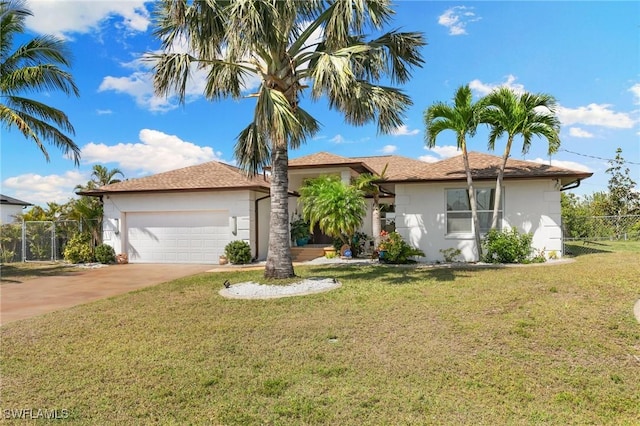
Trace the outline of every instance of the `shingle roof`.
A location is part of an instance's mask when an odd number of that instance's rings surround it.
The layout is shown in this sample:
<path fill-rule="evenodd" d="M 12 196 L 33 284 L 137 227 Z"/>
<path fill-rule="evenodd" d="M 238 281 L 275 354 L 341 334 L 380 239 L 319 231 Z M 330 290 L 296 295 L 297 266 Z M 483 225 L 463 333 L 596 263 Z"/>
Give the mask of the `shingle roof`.
<path fill-rule="evenodd" d="M 324 152 L 321 152 L 289 160 L 289 169 L 324 168 L 335 166 L 348 167 L 360 173 L 366 172 L 380 174 L 387 167 L 385 174 L 388 183 L 406 182 L 457 181 L 466 179 L 462 156 L 457 156 L 433 163 L 428 163 L 414 159 L 395 155 L 363 157 L 346 157 Z M 218 190 L 251 189 L 267 192 L 269 188 L 269 182 L 264 176 L 246 177 L 240 169 L 223 163 L 213 161 L 206 163 L 136 179 L 131 179 L 99 188 L 98 190 L 83 192 L 88 195 L 98 195 L 107 193 L 194 190 Z M 509 159 L 505 169 L 505 178 L 522 179 L 548 177 L 577 180 L 589 177 L 592 173 L 566 169 L 533 162 Z M 468 156 L 474 180 L 495 179 L 502 159 L 496 156 L 471 151 Z"/>
<path fill-rule="evenodd" d="M 566 177 L 579 179 L 590 177 L 592 173 L 567 169 L 529 161 L 508 159 L 504 173 L 504 178 L 515 178 Z M 440 181 L 449 180 L 461 180 L 466 179 L 462 154 L 461 155 L 430 164 L 424 171 L 423 175 L 419 176 L 418 180 Z M 469 161 L 473 178 L 479 180 L 497 178 L 498 171 L 502 161 L 502 157 L 476 152 L 469 152 Z"/>
<path fill-rule="evenodd" d="M 84 192 L 93 195 L 109 193 L 130 192 L 166 191 L 187 190 L 208 190 L 213 189 L 218 190 L 251 189 L 269 191 L 269 182 L 262 176 L 248 177 L 239 169 L 230 165 L 214 161 L 135 179 L 131 179 L 101 187 L 96 190 Z"/>
<path fill-rule="evenodd" d="M 34 205 L 32 204 L 24 201 L 11 197 L 1 194 L 0 195 L 0 204 L 9 205 L 30 206 Z"/>

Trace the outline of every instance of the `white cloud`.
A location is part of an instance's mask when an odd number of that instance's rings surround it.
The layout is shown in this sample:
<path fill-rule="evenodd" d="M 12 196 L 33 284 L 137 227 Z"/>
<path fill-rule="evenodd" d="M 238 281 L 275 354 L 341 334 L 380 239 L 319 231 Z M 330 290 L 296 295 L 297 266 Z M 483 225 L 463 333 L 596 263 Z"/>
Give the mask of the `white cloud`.
<path fill-rule="evenodd" d="M 123 26 L 126 30 L 136 32 L 145 32 L 150 24 L 150 16 L 143 0 L 111 1 L 78 0 L 70 1 L 47 0 L 28 1 L 28 6 L 34 14 L 26 19 L 26 24 L 29 29 L 42 34 L 52 34 L 60 36 L 71 33 L 86 33 L 97 30 L 102 22 L 115 16 L 121 18 L 119 25 Z"/>
<path fill-rule="evenodd" d="M 104 77 L 99 87 L 98 92 L 112 91 L 133 97 L 139 107 L 154 112 L 166 112 L 179 107 L 176 95 L 168 98 L 156 96 L 153 85 L 153 62 L 148 56 L 144 55 L 134 60 L 120 64 L 123 68 L 134 70 L 129 75 L 120 77 L 110 76 Z M 191 102 L 203 96 L 208 73 L 208 68 L 199 69 L 196 65 L 192 65 L 190 74 L 185 91 L 185 102 Z M 261 82 L 260 78 L 254 74 L 245 78 L 242 90 L 246 92 L 258 88 Z M 188 45 L 182 40 L 177 40 L 168 50 L 175 53 L 183 53 L 188 51 Z M 160 50 L 153 53 L 160 54 Z"/>
<path fill-rule="evenodd" d="M 130 75 L 125 77 L 118 77 L 106 76 L 98 88 L 98 92 L 111 91 L 132 96 L 139 107 L 155 112 L 165 112 L 177 108 L 177 103 L 165 98 L 161 98 L 155 95 L 152 82 L 153 74 L 148 72 L 137 71 Z"/>
<path fill-rule="evenodd" d="M 100 143 L 90 143 L 82 147 L 82 163 L 117 163 L 119 168 L 129 172 L 134 171 L 152 173 L 157 173 L 220 159 L 222 153 L 213 151 L 212 147 L 202 147 L 183 140 L 174 135 L 169 135 L 159 131 L 147 129 L 142 129 L 139 134 L 140 143 L 121 143 L 111 146 Z"/>
<path fill-rule="evenodd" d="M 384 154 L 390 154 L 394 153 L 397 149 L 397 146 L 393 145 L 386 145 L 379 151 L 382 152 Z"/>
<path fill-rule="evenodd" d="M 585 107 L 580 107 L 573 109 L 559 106 L 557 110 L 557 115 L 563 125 L 567 125 L 578 124 L 600 126 L 610 128 L 632 128 L 636 122 L 626 113 L 616 112 L 610 109 L 611 105 L 607 104 L 598 104 L 592 103 Z"/>
<path fill-rule="evenodd" d="M 421 161 L 429 163 L 433 163 L 441 160 L 441 158 L 439 158 L 429 155 L 423 155 L 425 156 L 420 156 L 417 158 Z"/>
<path fill-rule="evenodd" d="M 97 109 L 96 112 L 99 115 L 109 115 L 113 114 L 113 111 L 109 109 L 101 110 L 103 109 Z"/>
<path fill-rule="evenodd" d="M 444 159 L 456 156 L 461 154 L 457 147 L 452 145 L 438 146 L 437 145 L 432 148 L 425 147 L 424 149 L 431 152 L 437 154 L 437 156 L 430 155 L 430 154 L 417 157 L 421 161 L 428 162 L 430 163 L 440 161 Z"/>
<path fill-rule="evenodd" d="M 593 134 L 583 129 L 575 127 L 570 127 L 569 132 L 570 136 L 580 138 L 593 138 L 594 136 Z"/>
<path fill-rule="evenodd" d="M 8 178 L 2 182 L 3 188 L 8 188 L 12 190 L 16 198 L 28 200 L 30 203 L 43 205 L 50 202 L 64 203 L 75 196 L 73 189 L 79 184 L 82 184 L 89 180 L 89 175 L 77 170 L 73 170 L 60 175 L 55 174 L 44 176 L 34 173 L 30 173 Z"/>
<path fill-rule="evenodd" d="M 518 78 L 512 75 L 508 75 L 505 82 L 501 83 L 484 83 L 477 79 L 474 80 L 469 83 L 470 88 L 474 91 L 480 96 L 484 96 L 501 87 L 508 87 L 516 93 L 521 93 L 525 92 L 524 85 L 515 82 Z"/>
<path fill-rule="evenodd" d="M 590 168 L 583 164 L 571 161 L 555 160 L 551 160 L 551 165 L 557 167 L 563 168 L 576 171 L 591 172 Z M 537 163 L 549 165 L 549 159 L 537 158 L 529 161 Z"/>
<path fill-rule="evenodd" d="M 410 130 L 406 125 L 401 125 L 391 132 L 391 135 L 396 136 L 411 136 L 416 135 L 420 133 L 420 130 L 416 129 L 414 129 Z"/>
<path fill-rule="evenodd" d="M 640 105 L 640 83 L 637 83 L 631 87 L 628 91 L 632 93 L 634 97 L 634 102 L 636 105 Z"/>
<path fill-rule="evenodd" d="M 448 158 L 456 156 L 461 154 L 461 152 L 456 146 L 450 145 L 446 145 L 444 146 L 435 146 L 432 148 L 424 148 L 430 151 L 434 152 L 443 158 Z"/>
<path fill-rule="evenodd" d="M 333 137 L 334 138 L 329 139 L 330 142 L 337 144 L 341 144 L 348 143 L 344 137 L 342 135 L 338 134 Z"/>
<path fill-rule="evenodd" d="M 469 23 L 478 21 L 482 18 L 476 16 L 476 15 L 472 10 L 475 8 L 464 6 L 455 6 L 446 10 L 443 14 L 438 17 L 438 24 L 439 24 L 449 29 L 449 34 L 454 36 L 467 34 L 466 28 Z"/>

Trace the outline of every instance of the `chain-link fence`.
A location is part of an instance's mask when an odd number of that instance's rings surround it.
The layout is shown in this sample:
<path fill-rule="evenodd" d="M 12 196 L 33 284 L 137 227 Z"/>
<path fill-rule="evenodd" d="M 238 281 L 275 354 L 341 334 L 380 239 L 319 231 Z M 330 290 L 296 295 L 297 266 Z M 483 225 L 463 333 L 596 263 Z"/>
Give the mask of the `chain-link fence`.
<path fill-rule="evenodd" d="M 622 243 L 630 241 L 640 241 L 640 215 L 612 216 L 575 216 L 563 216 L 563 234 L 566 254 L 574 254 L 600 251 L 603 243 L 608 242 Z"/>
<path fill-rule="evenodd" d="M 81 232 L 93 230 L 101 225 L 98 221 L 86 220 L 79 221 L 66 220 L 62 221 L 27 221 L 20 223 L 2 225 L 0 229 L 0 259 L 2 263 L 26 261 L 54 261 L 64 259 L 64 249 L 71 238 Z"/>

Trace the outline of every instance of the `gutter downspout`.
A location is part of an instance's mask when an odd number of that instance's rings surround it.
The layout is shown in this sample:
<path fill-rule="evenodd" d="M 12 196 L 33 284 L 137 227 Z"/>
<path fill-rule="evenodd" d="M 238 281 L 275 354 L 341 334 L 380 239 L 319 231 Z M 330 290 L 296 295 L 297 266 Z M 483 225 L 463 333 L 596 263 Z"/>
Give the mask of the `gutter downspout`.
<path fill-rule="evenodd" d="M 570 184 L 565 185 L 560 188 L 560 192 L 577 188 L 579 187 L 581 183 L 581 179 L 578 179 L 577 181 L 569 183 Z"/>

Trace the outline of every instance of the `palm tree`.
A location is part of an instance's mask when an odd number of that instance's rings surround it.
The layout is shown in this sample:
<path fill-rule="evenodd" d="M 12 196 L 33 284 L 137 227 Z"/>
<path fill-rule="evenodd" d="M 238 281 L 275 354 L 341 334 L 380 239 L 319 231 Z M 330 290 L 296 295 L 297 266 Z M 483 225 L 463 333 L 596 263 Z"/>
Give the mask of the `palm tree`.
<path fill-rule="evenodd" d="M 374 239 L 374 243 L 375 247 L 378 247 L 380 243 L 381 225 L 380 218 L 380 205 L 379 203 L 380 197 L 383 193 L 379 183 L 386 179 L 387 164 L 379 175 L 378 174 L 364 173 L 359 175 L 353 182 L 356 188 L 360 189 L 366 194 L 372 197 L 372 231 Z"/>
<path fill-rule="evenodd" d="M 60 68 L 70 66 L 69 54 L 63 40 L 50 35 L 38 36 L 18 46 L 13 52 L 11 50 L 15 37 L 25 32 L 25 18 L 33 14 L 25 6 L 25 2 L 21 0 L 0 1 L 0 99 L 0 123 L 8 129 L 15 128 L 38 146 L 48 162 L 50 157 L 42 141 L 48 140 L 67 155 L 71 155 L 78 166 L 80 157 L 80 149 L 66 133 L 73 135 L 74 129 L 65 113 L 36 100 L 20 96 L 20 93 L 59 90 L 68 95 L 80 96 L 71 74 Z"/>
<path fill-rule="evenodd" d="M 478 259 L 482 259 L 482 248 L 476 201 L 476 196 L 469 162 L 466 139 L 467 135 L 471 136 L 475 135 L 481 113 L 483 107 L 482 102 L 473 103 L 471 88 L 467 85 L 459 87 L 455 94 L 453 106 L 440 102 L 434 104 L 425 111 L 424 118 L 426 127 L 425 138 L 428 147 L 433 148 L 436 144 L 436 138 L 443 130 L 451 130 L 456 133 L 458 149 L 462 150 L 463 159 L 466 176 L 469 199 L 476 246 L 478 254 Z"/>
<path fill-rule="evenodd" d="M 489 136 L 488 149 L 494 150 L 496 140 L 506 133 L 507 141 L 498 173 L 496 185 L 491 229 L 496 229 L 498 224 L 498 218 L 501 202 L 501 191 L 504 172 L 514 138 L 519 134 L 523 137 L 522 153 L 526 154 L 529 150 L 533 136 L 545 137 L 548 142 L 548 155 L 556 153 L 560 145 L 559 133 L 560 129 L 560 122 L 556 115 L 556 101 L 553 96 L 546 94 L 517 93 L 508 87 L 501 87 L 486 96 L 486 106 L 481 121 L 489 125 L 491 129 Z"/>
<path fill-rule="evenodd" d="M 108 169 L 107 167 L 100 165 L 94 165 L 92 168 L 91 179 L 84 185 L 78 184 L 75 188 L 76 191 L 85 191 L 92 190 L 111 184 L 121 182 L 121 180 L 114 177 L 117 175 L 124 177 L 123 172 L 118 168 Z"/>
<path fill-rule="evenodd" d="M 352 185 L 345 184 L 338 176 L 321 176 L 316 178 L 306 180 L 300 189 L 300 201 L 303 205 L 302 217 L 308 222 L 311 230 L 317 224 L 321 231 L 331 237 L 342 240 L 343 244 L 351 245 L 354 236 L 362 224 L 363 218 L 366 213 L 366 204 L 363 191 Z"/>
<path fill-rule="evenodd" d="M 154 61 L 154 85 L 157 95 L 168 96 L 176 93 L 181 102 L 185 101 L 187 82 L 195 66 L 207 73 L 204 95 L 211 100 L 243 97 L 244 87 L 248 77 L 257 77 L 260 81 L 257 92 L 248 96 L 256 99 L 253 121 L 238 135 L 235 152 L 238 164 L 250 174 L 255 174 L 266 165 L 271 165 L 271 210 L 269 243 L 265 273 L 268 278 L 285 278 L 294 276 L 289 244 L 288 183 L 288 148 L 295 149 L 319 130 L 319 122 L 301 107 L 301 100 L 306 93 L 314 102 L 326 96 L 330 107 L 343 113 L 348 123 L 358 125 L 376 121 L 379 133 L 389 133 L 401 125 L 404 111 L 412 104 L 410 98 L 400 90 L 378 84 L 385 78 L 395 85 L 409 81 L 411 67 L 422 65 L 423 60 L 418 50 L 425 44 L 421 33 L 392 31 L 365 41 L 364 30 L 380 31 L 394 13 L 388 0 L 250 0 L 240 1 L 214 0 L 190 2 L 186 0 L 163 0 L 157 14 L 158 27 L 155 33 L 161 40 L 163 53 L 149 57 Z M 188 52 L 179 52 L 173 47 L 186 42 Z"/>

